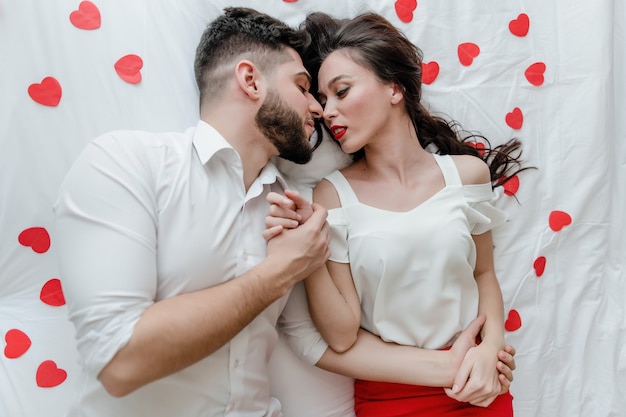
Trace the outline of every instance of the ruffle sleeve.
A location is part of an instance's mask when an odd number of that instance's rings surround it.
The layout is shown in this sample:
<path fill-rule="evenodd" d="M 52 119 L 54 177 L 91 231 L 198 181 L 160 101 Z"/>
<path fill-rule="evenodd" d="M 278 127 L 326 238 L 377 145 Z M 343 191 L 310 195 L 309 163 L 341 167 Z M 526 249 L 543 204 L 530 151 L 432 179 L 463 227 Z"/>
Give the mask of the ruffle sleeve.
<path fill-rule="evenodd" d="M 463 193 L 468 205 L 467 216 L 470 228 L 472 234 L 477 235 L 487 232 L 503 224 L 507 221 L 507 214 L 503 210 L 496 208 L 493 204 L 497 198 L 497 194 L 493 191 L 490 183 L 463 185 Z"/>
<path fill-rule="evenodd" d="M 350 263 L 349 259 L 347 225 L 347 217 L 342 207 L 329 210 L 327 220 L 329 224 L 329 230 L 330 238 L 329 247 L 331 254 L 329 260 L 340 263 Z"/>

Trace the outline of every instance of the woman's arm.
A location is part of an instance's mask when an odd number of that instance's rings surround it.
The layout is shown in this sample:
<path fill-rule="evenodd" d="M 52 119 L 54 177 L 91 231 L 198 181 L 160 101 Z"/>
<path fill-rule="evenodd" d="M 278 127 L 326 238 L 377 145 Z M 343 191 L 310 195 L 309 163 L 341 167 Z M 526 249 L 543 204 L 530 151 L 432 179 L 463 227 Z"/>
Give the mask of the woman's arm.
<path fill-rule="evenodd" d="M 340 353 L 349 349 L 357 339 L 357 333 L 360 327 L 361 313 L 360 300 L 357 294 L 350 268 L 348 263 L 343 263 L 328 261 L 326 265 L 304 280 L 311 317 L 322 336 L 333 350 Z M 325 207 L 335 208 L 340 206 L 338 195 L 330 182 L 323 180 L 313 189 L 313 201 Z"/>
<path fill-rule="evenodd" d="M 458 379 L 468 379 L 463 389 L 454 388 L 446 392 L 452 397 L 462 401 L 470 402 L 475 405 L 488 406 L 502 390 L 496 369 L 496 353 L 504 347 L 504 311 L 502 295 L 495 273 L 493 262 L 493 248 L 491 232 L 487 232 L 480 235 L 473 235 L 476 247 L 477 259 L 474 272 L 479 294 L 479 301 L 478 312 L 487 318 L 481 332 L 482 342 L 477 347 L 470 349 L 459 370 Z"/>

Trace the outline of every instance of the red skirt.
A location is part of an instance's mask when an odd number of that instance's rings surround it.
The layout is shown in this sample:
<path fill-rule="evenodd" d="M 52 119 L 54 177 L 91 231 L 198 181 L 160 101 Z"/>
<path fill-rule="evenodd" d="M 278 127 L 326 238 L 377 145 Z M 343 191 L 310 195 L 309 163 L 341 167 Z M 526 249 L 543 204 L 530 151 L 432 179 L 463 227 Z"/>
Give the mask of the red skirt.
<path fill-rule="evenodd" d="M 479 417 L 513 417 L 513 409 L 512 402 L 513 398 L 509 392 L 499 396 L 487 407 L 474 406 L 468 403 L 457 401 L 447 396 L 442 388 L 390 383 L 355 380 L 355 410 L 357 417 Z"/>

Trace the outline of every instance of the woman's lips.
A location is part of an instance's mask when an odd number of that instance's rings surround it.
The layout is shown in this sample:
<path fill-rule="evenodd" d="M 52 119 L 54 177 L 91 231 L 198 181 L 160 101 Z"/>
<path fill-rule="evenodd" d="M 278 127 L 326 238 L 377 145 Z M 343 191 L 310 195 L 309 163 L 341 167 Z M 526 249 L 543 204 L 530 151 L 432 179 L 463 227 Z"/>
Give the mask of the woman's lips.
<path fill-rule="evenodd" d="M 338 141 L 347 132 L 347 128 L 343 126 L 332 126 L 331 129 L 330 129 L 334 139 Z"/>

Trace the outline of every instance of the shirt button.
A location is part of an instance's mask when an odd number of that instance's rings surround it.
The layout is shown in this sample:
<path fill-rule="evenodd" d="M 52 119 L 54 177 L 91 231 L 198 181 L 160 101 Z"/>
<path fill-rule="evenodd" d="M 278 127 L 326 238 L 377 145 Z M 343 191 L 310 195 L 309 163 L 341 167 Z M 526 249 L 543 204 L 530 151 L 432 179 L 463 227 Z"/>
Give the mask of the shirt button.
<path fill-rule="evenodd" d="M 239 359 L 236 359 L 234 362 L 234 367 L 237 368 L 239 367 Z"/>

